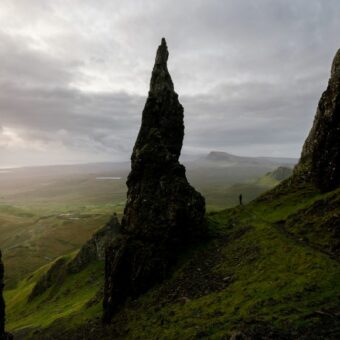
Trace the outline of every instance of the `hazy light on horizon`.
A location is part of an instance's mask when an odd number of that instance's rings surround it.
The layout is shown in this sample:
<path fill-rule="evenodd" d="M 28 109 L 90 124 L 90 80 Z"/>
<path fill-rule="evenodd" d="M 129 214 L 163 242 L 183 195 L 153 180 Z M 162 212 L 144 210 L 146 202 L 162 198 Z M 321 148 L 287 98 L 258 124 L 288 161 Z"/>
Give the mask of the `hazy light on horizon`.
<path fill-rule="evenodd" d="M 340 2 L 335 0 L 268 1 L 170 0 L 119 1 L 99 0 L 50 1 L 38 0 L 4 0 L 0 5 L 0 168 L 34 165 L 65 164 L 128 160 L 136 137 L 147 92 L 156 49 L 162 36 L 166 37 L 170 52 L 169 69 L 185 110 L 185 123 L 186 131 L 183 150 L 184 154 L 200 154 L 216 150 L 247 156 L 298 157 L 304 140 L 311 126 L 319 98 L 326 87 L 332 58 L 339 46 L 338 33 L 340 29 Z"/>

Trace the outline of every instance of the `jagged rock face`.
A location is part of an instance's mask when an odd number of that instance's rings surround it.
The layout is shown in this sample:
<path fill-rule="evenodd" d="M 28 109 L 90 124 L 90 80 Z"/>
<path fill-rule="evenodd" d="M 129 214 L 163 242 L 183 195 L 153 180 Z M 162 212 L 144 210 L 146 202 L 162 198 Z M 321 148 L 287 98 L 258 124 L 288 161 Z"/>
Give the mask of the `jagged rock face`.
<path fill-rule="evenodd" d="M 120 228 L 120 224 L 118 218 L 116 214 L 114 214 L 109 222 L 102 228 L 93 235 L 90 240 L 85 243 L 72 261 L 68 265 L 67 271 L 73 273 L 79 272 L 84 268 L 90 263 L 95 260 L 99 260 L 103 261 L 105 258 L 105 251 L 107 247 L 112 241 L 119 232 Z"/>
<path fill-rule="evenodd" d="M 144 292 L 157 282 L 162 280 L 168 271 L 169 267 L 175 260 L 178 252 L 185 244 L 205 233 L 205 199 L 189 185 L 185 175 L 185 167 L 178 162 L 182 146 L 184 133 L 183 114 L 183 107 L 179 102 L 167 66 L 168 52 L 166 42 L 162 38 L 162 42 L 158 49 L 154 68 L 152 74 L 149 93 L 142 116 L 142 124 L 133 151 L 131 162 L 132 169 L 127 182 L 128 187 L 127 202 L 124 212 L 121 234 L 118 240 L 107 252 L 106 259 L 104 299 L 104 318 L 107 322 L 119 306 L 129 296 L 135 297 Z"/>
<path fill-rule="evenodd" d="M 335 56 L 332 66 L 330 79 L 326 91 L 323 93 L 319 102 L 313 126 L 305 143 L 302 152 L 300 161 L 295 170 L 295 174 L 301 175 L 313 181 L 321 191 L 330 191 L 340 186 L 340 94 L 340 49 Z"/>
<path fill-rule="evenodd" d="M 5 305 L 3 297 L 3 292 L 4 284 L 3 280 L 4 276 L 4 267 L 2 261 L 2 254 L 0 249 L 0 339 L 4 339 L 5 337 Z"/>
<path fill-rule="evenodd" d="M 273 171 L 268 173 L 269 176 L 274 179 L 278 181 L 282 181 L 288 178 L 292 175 L 293 171 L 291 168 L 283 167 L 281 166 L 279 167 Z"/>

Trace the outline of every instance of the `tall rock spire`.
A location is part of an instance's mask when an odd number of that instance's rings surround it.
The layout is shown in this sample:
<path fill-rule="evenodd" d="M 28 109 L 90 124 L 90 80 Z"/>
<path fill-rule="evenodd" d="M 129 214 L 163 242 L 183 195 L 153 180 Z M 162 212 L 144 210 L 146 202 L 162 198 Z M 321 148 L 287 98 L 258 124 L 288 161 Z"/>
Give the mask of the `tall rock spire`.
<path fill-rule="evenodd" d="M 326 90 L 322 95 L 318 105 L 316 114 L 312 128 L 304 144 L 299 164 L 295 167 L 295 174 L 303 177 L 308 180 L 310 180 L 322 191 L 330 191 L 340 186 L 340 93 L 340 48 L 334 58 L 331 70 L 331 76 Z"/>
<path fill-rule="evenodd" d="M 117 240 L 107 251 L 105 269 L 104 310 L 104 320 L 109 321 L 115 312 L 128 296 L 135 297 L 146 291 L 156 283 L 162 280 L 168 272 L 169 266 L 175 262 L 178 252 L 191 242 L 204 234 L 206 226 L 204 217 L 205 213 L 205 202 L 203 197 L 189 185 L 185 175 L 185 167 L 178 162 L 182 146 L 184 133 L 183 114 L 183 109 L 174 90 L 173 82 L 167 68 L 168 50 L 164 37 L 158 49 L 150 83 L 150 90 L 143 112 L 140 130 L 133 151 L 131 159 L 131 170 L 127 182 L 128 190 L 127 201 L 122 222 L 120 236 Z"/>
<path fill-rule="evenodd" d="M 174 91 L 174 86 L 170 75 L 167 68 L 167 62 L 169 54 L 166 42 L 164 38 L 162 38 L 161 44 L 158 48 L 156 55 L 155 64 L 152 72 L 152 76 L 150 82 L 150 93 L 157 95 L 157 93 L 160 93 L 165 90 Z"/>
<path fill-rule="evenodd" d="M 5 305 L 3 297 L 3 292 L 4 284 L 3 280 L 4 276 L 4 267 L 2 261 L 2 254 L 0 249 L 0 340 L 6 339 L 5 328 Z"/>

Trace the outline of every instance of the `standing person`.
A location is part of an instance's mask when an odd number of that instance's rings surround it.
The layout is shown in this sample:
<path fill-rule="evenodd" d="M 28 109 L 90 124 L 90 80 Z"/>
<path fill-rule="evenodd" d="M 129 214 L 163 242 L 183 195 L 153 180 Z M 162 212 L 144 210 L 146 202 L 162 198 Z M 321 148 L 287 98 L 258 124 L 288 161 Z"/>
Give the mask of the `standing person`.
<path fill-rule="evenodd" d="M 239 204 L 242 205 L 243 205 L 243 197 L 241 193 L 239 196 Z"/>

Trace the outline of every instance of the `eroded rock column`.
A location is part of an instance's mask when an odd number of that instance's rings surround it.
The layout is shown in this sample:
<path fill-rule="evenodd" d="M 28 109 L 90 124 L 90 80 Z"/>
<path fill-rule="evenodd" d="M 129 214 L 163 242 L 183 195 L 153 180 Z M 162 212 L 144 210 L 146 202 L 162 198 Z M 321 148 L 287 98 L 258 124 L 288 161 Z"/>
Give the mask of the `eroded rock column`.
<path fill-rule="evenodd" d="M 117 242 L 108 249 L 106 257 L 104 301 L 104 320 L 109 321 L 111 317 L 128 296 L 135 297 L 146 291 L 156 283 L 164 279 L 169 271 L 169 267 L 175 262 L 179 252 L 189 243 L 202 236 L 206 232 L 205 216 L 205 200 L 187 181 L 184 166 L 178 162 L 184 138 L 183 108 L 180 103 L 167 67 L 168 51 L 164 37 L 158 49 L 152 74 L 149 93 L 142 115 L 141 127 L 134 147 L 131 159 L 131 170 L 127 182 L 128 189 L 127 200 L 122 221 L 121 232 Z"/>

